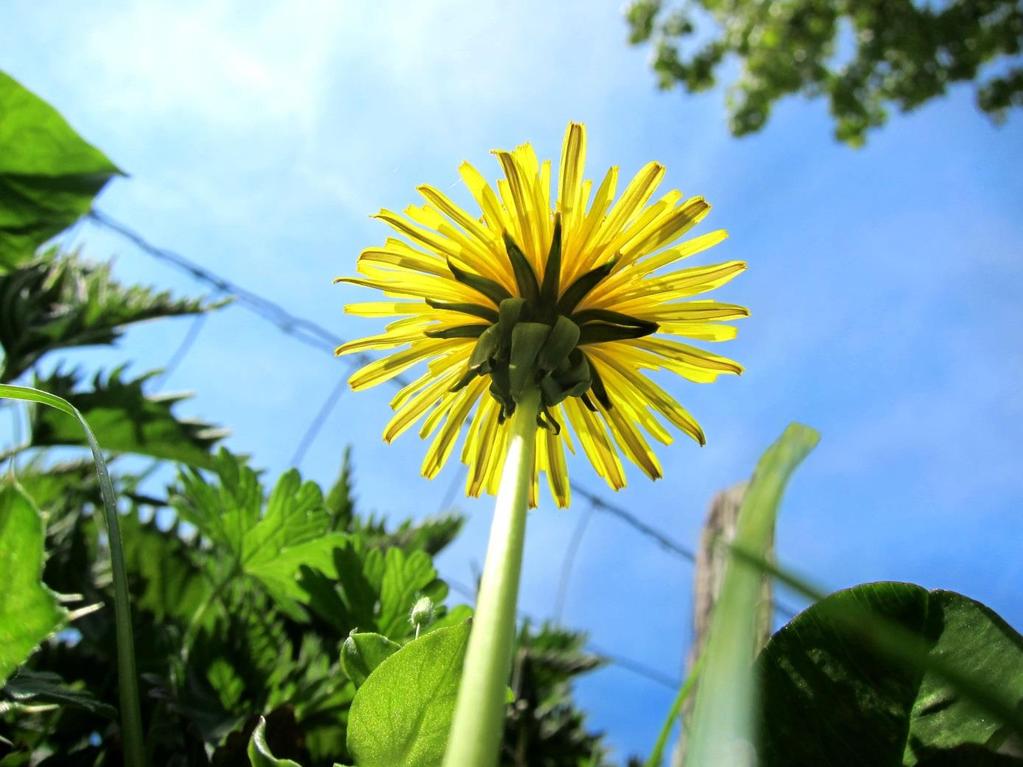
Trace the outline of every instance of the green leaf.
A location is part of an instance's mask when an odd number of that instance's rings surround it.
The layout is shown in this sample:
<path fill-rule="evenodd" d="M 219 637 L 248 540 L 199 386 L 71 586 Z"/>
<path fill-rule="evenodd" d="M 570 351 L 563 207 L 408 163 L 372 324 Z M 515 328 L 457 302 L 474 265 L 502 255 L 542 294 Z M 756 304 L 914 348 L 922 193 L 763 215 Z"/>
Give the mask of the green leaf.
<path fill-rule="evenodd" d="M 369 675 L 381 662 L 401 648 L 399 644 L 379 634 L 371 632 L 353 632 L 343 643 L 341 651 L 341 666 L 345 673 L 357 687 L 361 686 Z"/>
<path fill-rule="evenodd" d="M 196 547 L 188 545 L 177 523 L 166 531 L 157 527 L 155 519 L 143 523 L 135 513 L 121 516 L 121 528 L 124 545 L 126 567 L 133 581 L 134 606 L 148 613 L 159 622 L 176 621 L 186 625 L 199 608 L 210 589 L 208 578 L 199 559 Z"/>
<path fill-rule="evenodd" d="M 754 685 L 751 664 L 755 651 L 757 603 L 762 587 L 762 572 L 749 562 L 732 556 L 726 568 L 718 601 L 713 614 L 694 705 L 688 750 L 688 764 L 697 767 L 744 763 L 753 739 Z M 773 539 L 775 524 L 784 488 L 791 474 L 818 442 L 818 433 L 806 426 L 791 424 L 779 439 L 761 457 L 740 509 L 734 545 L 761 558 L 766 557 Z"/>
<path fill-rule="evenodd" d="M 1009 702 L 1023 702 L 1023 638 L 988 607 L 951 591 L 930 591 L 904 583 L 875 583 L 837 592 L 800 614 L 772 638 L 756 664 L 764 686 L 761 710 L 761 756 L 764 767 L 830 764 L 836 766 L 945 764 L 993 765 L 1006 763 L 1006 757 L 993 754 L 1005 738 L 1006 730 L 997 720 L 979 709 L 941 675 L 924 668 L 930 660 L 951 667 L 978 685 L 1000 692 Z M 925 655 L 916 666 L 893 660 L 853 630 L 845 616 L 865 610 L 894 623 L 919 639 Z"/>
<path fill-rule="evenodd" d="M 0 489 L 0 580 L 4 586 L 0 596 L 0 682 L 4 682 L 44 639 L 59 628 L 66 619 L 66 613 L 59 605 L 55 595 L 41 581 L 44 551 L 44 529 L 40 515 L 30 499 L 17 487 L 8 485 Z"/>
<path fill-rule="evenodd" d="M 110 178 L 122 172 L 97 149 L 83 140 L 54 109 L 6 74 L 0 72 L 0 272 L 6 271 L 32 255 L 38 247 L 70 225 L 87 212 L 93 200 Z"/>
<path fill-rule="evenodd" d="M 400 636 L 408 632 L 409 612 L 420 595 L 426 595 L 438 603 L 446 596 L 446 587 L 437 580 L 437 574 L 430 557 L 424 551 L 413 551 L 410 555 L 397 548 L 390 548 L 384 556 L 384 568 L 380 581 L 380 607 L 378 621 L 381 633 L 390 636 Z M 372 551 L 370 561 L 374 561 Z"/>
<path fill-rule="evenodd" d="M 460 532 L 466 520 L 464 515 L 454 512 L 432 517 L 428 517 L 417 522 L 405 521 L 394 532 L 383 536 L 383 544 L 407 550 L 423 550 L 433 557 L 448 546 Z"/>
<path fill-rule="evenodd" d="M 349 715 L 348 747 L 359 767 L 436 767 L 442 759 L 452 718 L 469 631 L 468 623 L 432 632 L 409 643 L 380 664 L 356 693 Z"/>
<path fill-rule="evenodd" d="M 333 550 L 333 570 L 319 574 L 304 572 L 300 587 L 306 591 L 311 609 L 341 632 L 348 633 L 354 629 L 377 632 L 395 640 L 403 639 L 410 634 L 409 612 L 419 596 L 427 596 L 440 605 L 447 594 L 447 586 L 439 580 L 429 555 L 422 551 L 414 551 L 408 554 L 397 548 L 381 549 L 368 547 L 365 538 L 353 536 L 346 545 Z"/>
<path fill-rule="evenodd" d="M 224 302 L 206 302 L 194 299 L 175 299 L 166 291 L 158 292 L 148 287 L 134 285 L 124 286 L 112 278 L 109 264 L 92 264 L 73 254 L 60 254 L 51 250 L 4 274 L 0 273 L 0 341 L 4 354 L 2 380 L 13 381 L 49 352 L 70 347 L 114 343 L 128 325 L 152 319 L 201 313 L 223 306 Z"/>
<path fill-rule="evenodd" d="M 211 460 L 221 482 L 212 484 L 196 470 L 186 470 L 180 475 L 181 491 L 171 498 L 171 503 L 184 520 L 192 524 L 233 560 L 236 571 L 256 579 L 288 614 L 297 619 L 304 617 L 297 604 L 308 601 L 308 593 L 296 578 L 303 567 L 319 571 L 331 571 L 334 566 L 333 549 L 343 546 L 348 539 L 348 535 L 330 531 L 331 519 L 318 486 L 312 482 L 302 482 L 299 473 L 293 469 L 283 474 L 270 495 L 263 513 L 263 492 L 255 472 L 238 457 L 222 450 Z"/>
<path fill-rule="evenodd" d="M 156 373 L 149 373 L 133 380 L 122 379 L 124 368 L 117 368 L 104 379 L 99 373 L 93 378 L 91 390 L 81 390 L 77 373 L 54 372 L 48 379 L 35 381 L 37 387 L 53 393 L 69 401 L 84 415 L 104 450 L 140 454 L 201 467 L 212 467 L 214 462 L 209 450 L 228 432 L 210 424 L 192 419 L 179 419 L 173 412 L 173 406 L 190 396 L 183 394 L 147 395 L 144 390 L 145 383 Z M 32 447 L 86 444 L 82 433 L 72 421 L 47 409 L 35 407 L 31 415 Z"/>
<path fill-rule="evenodd" d="M 302 767 L 298 763 L 290 759 L 279 759 L 273 756 L 267 743 L 265 731 L 266 723 L 264 718 L 260 717 L 257 725 L 252 734 L 248 748 L 248 754 L 252 767 Z"/>
<path fill-rule="evenodd" d="M 23 703 L 51 703 L 79 708 L 109 719 L 116 719 L 117 713 L 115 708 L 98 700 L 87 690 L 70 687 L 67 682 L 55 673 L 21 668 L 7 682 L 4 691 L 11 699 Z"/>

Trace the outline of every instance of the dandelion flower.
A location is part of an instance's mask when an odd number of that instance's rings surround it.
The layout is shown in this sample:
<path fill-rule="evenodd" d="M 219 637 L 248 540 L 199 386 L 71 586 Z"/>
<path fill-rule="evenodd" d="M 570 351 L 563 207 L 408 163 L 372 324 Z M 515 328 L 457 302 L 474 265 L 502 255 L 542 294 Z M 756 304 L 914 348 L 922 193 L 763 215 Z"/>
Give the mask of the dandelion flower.
<path fill-rule="evenodd" d="M 426 202 L 397 213 L 384 209 L 376 215 L 400 235 L 359 254 L 358 277 L 337 280 L 382 291 L 388 300 L 348 305 L 346 312 L 363 317 L 395 317 L 383 333 L 343 344 L 336 353 L 393 350 L 352 374 L 351 388 L 361 390 L 384 382 L 425 361 L 426 371 L 399 391 L 391 403 L 394 413 L 383 434 L 388 442 L 421 421 L 420 437 L 431 440 L 421 470 L 432 479 L 447 462 L 464 427 L 468 427 L 460 458 L 468 466 L 467 493 L 497 492 L 510 418 L 526 389 L 540 389 L 530 500 L 535 506 L 539 473 L 545 473 L 558 506 L 568 506 L 570 494 L 565 452 L 581 448 L 599 475 L 616 491 L 626 484 L 623 456 L 655 480 L 663 472 L 649 440 L 670 444 L 669 424 L 703 445 L 705 435 L 694 417 L 646 373 L 665 369 L 693 382 L 710 383 L 723 374 L 740 374 L 740 364 L 688 343 L 731 340 L 737 330 L 726 322 L 748 316 L 746 307 L 698 297 L 728 282 L 747 267 L 741 260 L 679 269 L 677 263 L 720 243 L 727 235 L 721 230 L 679 242 L 711 209 L 701 196 L 686 198 L 675 189 L 653 200 L 666 169 L 653 161 L 642 168 L 616 199 L 618 167 L 611 167 L 597 186 L 583 177 L 587 137 L 583 125 L 571 123 L 565 132 L 555 200 L 551 201 L 551 162 L 539 162 L 530 144 L 495 153 L 504 173 L 495 189 L 467 162 L 458 170 L 482 214 L 469 213 L 432 185 L 417 188 Z"/>

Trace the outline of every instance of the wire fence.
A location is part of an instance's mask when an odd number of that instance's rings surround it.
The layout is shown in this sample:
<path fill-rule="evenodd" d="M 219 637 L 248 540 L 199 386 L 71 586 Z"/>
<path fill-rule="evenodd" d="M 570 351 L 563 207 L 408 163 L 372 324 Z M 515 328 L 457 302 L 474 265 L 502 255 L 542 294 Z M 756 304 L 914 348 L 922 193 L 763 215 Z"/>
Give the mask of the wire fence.
<path fill-rule="evenodd" d="M 213 287 L 218 294 L 232 296 L 238 305 L 276 327 L 278 331 L 302 343 L 330 354 L 346 340 L 322 325 L 293 313 L 277 302 L 258 294 L 178 253 L 152 244 L 138 232 L 101 211 L 91 209 L 86 220 L 125 239 L 143 253 L 188 274 L 197 281 Z M 567 586 L 574 562 L 593 511 L 599 512 L 617 520 L 673 556 L 693 564 L 697 559 L 694 551 L 600 494 L 572 481 L 570 485 L 573 492 L 588 502 L 590 508 L 577 525 L 563 561 L 555 617 L 560 620 L 566 598 Z M 344 393 L 346 376 L 341 376 L 339 384 L 331 390 L 300 439 L 292 458 L 292 465 L 299 465 Z M 603 651 L 590 643 L 590 649 L 623 668 L 664 686 L 677 689 L 679 682 L 638 661 Z M 164 374 L 164 380 L 194 345 L 204 325 L 197 319 L 190 328 Z M 450 507 L 462 477 L 461 472 L 456 472 L 444 497 L 442 510 Z M 349 359 L 347 367 L 353 369 L 373 360 L 369 355 L 360 352 Z M 796 612 L 775 599 L 774 608 L 782 617 L 792 617 Z M 408 381 L 399 375 L 389 382 L 396 386 L 404 386 Z M 457 591 L 472 591 L 451 583 Z"/>

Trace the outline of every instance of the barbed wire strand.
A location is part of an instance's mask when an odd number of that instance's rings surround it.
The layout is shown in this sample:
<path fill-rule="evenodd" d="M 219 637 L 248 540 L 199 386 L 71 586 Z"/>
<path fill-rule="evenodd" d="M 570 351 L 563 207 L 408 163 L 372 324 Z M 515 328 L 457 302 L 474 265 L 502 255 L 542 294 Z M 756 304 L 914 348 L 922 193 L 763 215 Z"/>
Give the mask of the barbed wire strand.
<path fill-rule="evenodd" d="M 342 376 L 331 390 L 318 411 L 303 434 L 290 461 L 291 466 L 299 468 L 308 450 L 312 444 L 346 390 L 346 377 Z"/>
<path fill-rule="evenodd" d="M 180 365 L 189 353 L 199 337 L 208 317 L 207 311 L 201 311 L 192 320 L 178 347 L 171 356 L 154 383 L 154 385 L 161 389 L 166 386 L 168 380 Z"/>
<path fill-rule="evenodd" d="M 562 561 L 562 567 L 556 594 L 553 618 L 556 623 L 562 624 L 569 583 L 576 556 L 579 551 L 583 537 L 597 506 L 591 502 L 579 516 L 578 520 L 573 530 Z"/>
<path fill-rule="evenodd" d="M 253 292 L 177 253 L 151 244 L 143 236 L 96 209 L 92 209 L 87 215 L 91 221 L 123 237 L 145 253 L 189 273 L 196 280 L 214 286 L 223 292 L 235 295 L 239 303 L 276 326 L 283 333 L 332 354 L 334 349 L 346 340 L 311 320 L 296 316 L 275 302 Z M 695 553 L 663 533 L 643 522 L 626 510 L 572 481 L 570 488 L 602 511 L 616 517 L 668 551 L 691 562 L 695 562 Z M 353 356 L 366 365 L 374 359 L 368 355 L 360 353 Z M 404 386 L 407 382 L 396 376 L 390 380 L 396 385 Z M 310 335 L 300 335 L 299 329 L 320 340 L 311 340 Z"/>

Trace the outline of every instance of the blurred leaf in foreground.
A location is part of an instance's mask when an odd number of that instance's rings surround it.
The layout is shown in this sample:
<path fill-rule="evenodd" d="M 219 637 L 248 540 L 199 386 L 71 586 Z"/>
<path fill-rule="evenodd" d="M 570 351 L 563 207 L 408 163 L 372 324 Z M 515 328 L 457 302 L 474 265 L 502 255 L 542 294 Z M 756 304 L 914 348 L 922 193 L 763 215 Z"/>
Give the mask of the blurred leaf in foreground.
<path fill-rule="evenodd" d="M 909 767 L 944 764 L 995 765 L 1023 764 L 997 751 L 1007 745 L 1007 729 L 973 705 L 945 679 L 918 666 L 897 663 L 852 631 L 843 614 L 864 610 L 895 623 L 920 638 L 931 657 L 970 676 L 977 684 L 1002 691 L 1009 700 L 1023 704 L 1023 638 L 988 607 L 951 591 L 931 591 L 906 583 L 873 583 L 837 592 L 803 612 L 773 637 L 756 664 L 763 684 L 760 737 L 763 767 L 902 765 Z"/>
<path fill-rule="evenodd" d="M 87 212 L 93 199 L 110 179 L 121 172 L 104 154 L 81 138 L 56 110 L 4 73 L 0 71 L 0 274 L 31 257 L 38 247 L 73 223 Z"/>
<path fill-rule="evenodd" d="M 44 529 L 39 513 L 31 501 L 20 489 L 8 484 L 0 489 L 0 582 L 3 586 L 0 590 L 0 683 L 4 682 L 41 642 L 65 621 L 65 611 L 60 607 L 54 594 L 41 581 L 44 551 Z"/>

